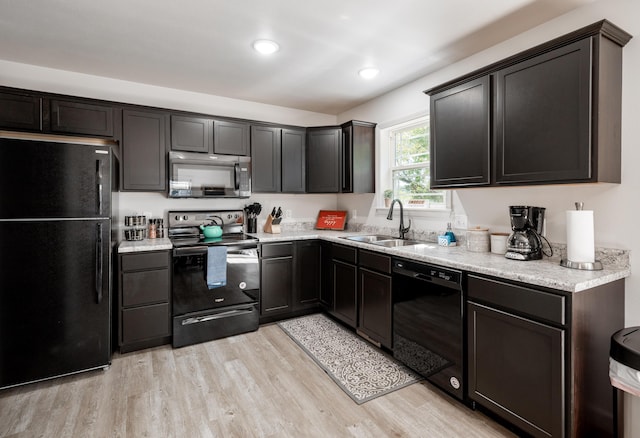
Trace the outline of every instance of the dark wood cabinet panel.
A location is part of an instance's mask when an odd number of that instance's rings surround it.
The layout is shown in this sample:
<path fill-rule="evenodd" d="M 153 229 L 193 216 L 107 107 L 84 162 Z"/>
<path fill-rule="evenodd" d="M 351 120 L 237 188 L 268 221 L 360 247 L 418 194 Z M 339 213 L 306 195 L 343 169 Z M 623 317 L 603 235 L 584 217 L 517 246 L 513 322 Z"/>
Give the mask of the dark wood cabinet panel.
<path fill-rule="evenodd" d="M 591 179 L 591 83 L 592 40 L 588 38 L 496 72 L 496 183 L 524 183 L 585 180 Z"/>
<path fill-rule="evenodd" d="M 359 270 L 359 293 L 360 297 L 358 329 L 373 340 L 388 348 L 392 348 L 392 280 L 391 276 L 360 267 Z"/>
<path fill-rule="evenodd" d="M 485 185 L 490 183 L 490 172 L 489 167 L 491 150 L 490 131 L 490 83 L 488 75 L 431 96 L 430 162 L 431 188 L 477 185 Z"/>
<path fill-rule="evenodd" d="M 307 185 L 307 192 L 314 193 L 339 193 L 341 186 L 341 130 L 338 128 L 310 128 L 307 132 L 307 144 L 306 163 Z"/>
<path fill-rule="evenodd" d="M 294 289 L 294 310 L 299 310 L 307 308 L 316 308 L 319 302 L 320 292 L 320 274 L 321 250 L 319 241 L 302 241 L 296 242 L 295 250 L 296 278 L 296 283 Z"/>
<path fill-rule="evenodd" d="M 358 270 L 357 266 L 339 261 L 334 259 L 332 263 L 333 269 L 333 278 L 334 304 L 333 309 L 330 313 L 351 327 L 356 328 L 358 320 L 358 308 L 357 291 Z"/>
<path fill-rule="evenodd" d="M 171 115 L 171 150 L 181 151 L 213 153 L 213 119 L 198 117 Z"/>
<path fill-rule="evenodd" d="M 51 131 L 57 133 L 64 133 L 108 137 L 112 137 L 114 133 L 114 108 L 107 106 L 81 102 L 60 100 L 55 99 L 51 101 Z"/>
<path fill-rule="evenodd" d="M 305 174 L 306 163 L 305 159 L 306 155 L 306 130 L 283 129 L 281 141 L 281 176 L 282 192 L 289 193 L 304 193 L 306 190 L 306 181 Z"/>
<path fill-rule="evenodd" d="M 171 335 L 170 314 L 170 308 L 167 302 L 162 304 L 158 304 L 122 310 L 122 327 L 123 335 L 122 339 L 123 347 L 120 351 L 133 351 L 127 347 L 132 344 L 157 340 L 162 339 Z"/>
<path fill-rule="evenodd" d="M 342 125 L 342 137 L 341 192 L 346 193 L 375 193 L 375 124 L 371 123 L 356 121 L 351 121 Z"/>
<path fill-rule="evenodd" d="M 262 317 L 269 316 L 273 314 L 290 312 L 292 307 L 293 275 L 293 256 L 264 259 L 261 262 L 261 297 L 260 304 Z"/>
<path fill-rule="evenodd" d="M 325 311 L 332 311 L 334 302 L 333 297 L 333 278 L 332 255 L 332 245 L 330 242 L 322 241 L 320 245 L 321 253 L 321 264 L 320 295 L 320 303 Z"/>
<path fill-rule="evenodd" d="M 166 191 L 166 165 L 167 147 L 166 143 L 168 124 L 168 114 L 160 112 L 124 110 L 122 127 L 122 173 L 121 178 L 123 191 Z"/>
<path fill-rule="evenodd" d="M 43 98 L 39 96 L 28 94 L 19 94 L 1 92 L 0 95 L 0 128 L 5 129 L 25 130 L 39 132 L 43 130 L 42 115 Z"/>
<path fill-rule="evenodd" d="M 228 121 L 214 120 L 214 145 L 213 149 L 214 153 L 219 154 L 246 156 L 250 155 L 250 125 L 247 123 Z"/>
<path fill-rule="evenodd" d="M 169 288 L 166 286 L 170 283 L 169 272 L 168 268 L 163 270 L 156 270 L 136 272 L 131 272 L 123 274 L 123 284 L 122 303 L 124 307 L 143 305 L 169 301 Z"/>
<path fill-rule="evenodd" d="M 564 353 L 565 331 L 470 302 L 468 309 L 469 397 L 533 436 L 546 437 L 564 437 L 565 414 L 564 371 Z"/>
<path fill-rule="evenodd" d="M 281 151 L 281 129 L 275 127 L 251 126 L 251 150 L 252 172 L 252 192 L 280 192 L 282 187 L 281 184 L 281 165 L 283 158 Z"/>

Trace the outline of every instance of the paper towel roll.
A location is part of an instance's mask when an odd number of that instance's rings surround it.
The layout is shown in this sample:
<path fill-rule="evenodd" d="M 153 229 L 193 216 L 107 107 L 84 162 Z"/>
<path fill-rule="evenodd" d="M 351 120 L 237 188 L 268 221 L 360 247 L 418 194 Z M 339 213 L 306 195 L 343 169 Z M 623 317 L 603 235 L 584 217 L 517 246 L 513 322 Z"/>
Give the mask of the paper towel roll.
<path fill-rule="evenodd" d="M 572 210 L 566 212 L 567 251 L 567 259 L 572 262 L 580 262 L 593 263 L 595 250 L 594 245 L 594 218 L 593 211 L 587 210 Z"/>

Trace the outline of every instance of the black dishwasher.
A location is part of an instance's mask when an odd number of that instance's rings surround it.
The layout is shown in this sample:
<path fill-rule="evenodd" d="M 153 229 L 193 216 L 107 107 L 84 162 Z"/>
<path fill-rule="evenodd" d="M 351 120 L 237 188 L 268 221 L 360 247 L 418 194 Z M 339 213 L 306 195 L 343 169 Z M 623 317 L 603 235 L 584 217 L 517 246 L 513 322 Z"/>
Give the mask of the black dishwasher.
<path fill-rule="evenodd" d="M 393 351 L 394 357 L 438 386 L 459 399 L 464 398 L 463 373 L 463 302 L 460 271 L 399 259 L 393 259 Z"/>

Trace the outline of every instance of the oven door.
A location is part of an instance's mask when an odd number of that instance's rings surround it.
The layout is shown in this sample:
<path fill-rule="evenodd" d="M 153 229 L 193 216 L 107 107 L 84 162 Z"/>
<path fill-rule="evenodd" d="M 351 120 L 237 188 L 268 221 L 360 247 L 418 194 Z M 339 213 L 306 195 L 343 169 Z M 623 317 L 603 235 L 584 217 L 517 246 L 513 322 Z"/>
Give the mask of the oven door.
<path fill-rule="evenodd" d="M 212 289 L 208 288 L 206 279 L 208 246 L 199 246 L 173 249 L 173 304 L 172 308 L 173 320 L 173 347 L 179 347 L 220 338 L 258 329 L 259 263 L 256 245 L 227 246 L 226 271 L 226 285 Z"/>

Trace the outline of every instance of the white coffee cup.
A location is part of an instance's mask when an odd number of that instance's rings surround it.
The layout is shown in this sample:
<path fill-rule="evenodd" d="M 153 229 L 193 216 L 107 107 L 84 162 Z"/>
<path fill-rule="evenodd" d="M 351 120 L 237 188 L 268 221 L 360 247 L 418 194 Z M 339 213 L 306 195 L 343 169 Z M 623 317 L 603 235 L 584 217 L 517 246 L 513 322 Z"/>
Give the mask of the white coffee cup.
<path fill-rule="evenodd" d="M 496 254 L 500 254 L 502 255 L 506 253 L 507 240 L 509 235 L 508 233 L 492 233 L 490 237 L 491 241 L 491 252 Z"/>

